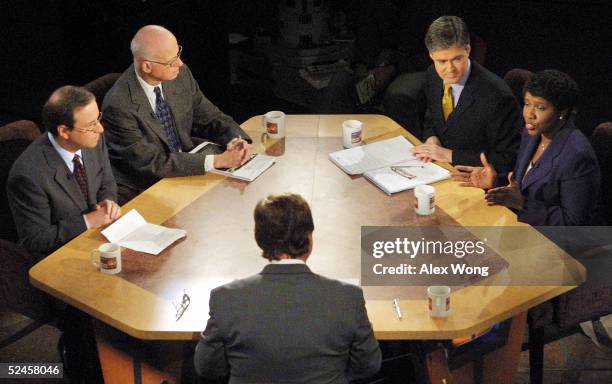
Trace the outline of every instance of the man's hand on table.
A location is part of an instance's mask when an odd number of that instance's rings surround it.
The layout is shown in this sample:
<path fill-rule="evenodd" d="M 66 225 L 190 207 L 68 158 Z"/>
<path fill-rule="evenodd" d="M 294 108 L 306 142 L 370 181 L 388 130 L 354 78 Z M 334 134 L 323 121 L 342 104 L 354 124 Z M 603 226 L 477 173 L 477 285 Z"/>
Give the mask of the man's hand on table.
<path fill-rule="evenodd" d="M 240 137 L 238 137 L 229 142 L 224 153 L 214 156 L 214 167 L 218 169 L 224 169 L 237 167 L 242 165 L 250 159 L 253 147 L 253 146 Z"/>
<path fill-rule="evenodd" d="M 109 224 L 117 220 L 121 215 L 121 208 L 116 202 L 106 199 L 96 204 L 95 209 L 91 212 L 84 215 L 88 224 L 90 228 L 98 228 Z"/>
<path fill-rule="evenodd" d="M 418 159 L 425 162 L 430 162 L 434 160 L 439 161 L 452 162 L 452 150 L 442 147 L 439 139 L 435 136 L 430 136 L 425 142 L 425 143 L 414 147 L 412 150 L 413 155 Z"/>

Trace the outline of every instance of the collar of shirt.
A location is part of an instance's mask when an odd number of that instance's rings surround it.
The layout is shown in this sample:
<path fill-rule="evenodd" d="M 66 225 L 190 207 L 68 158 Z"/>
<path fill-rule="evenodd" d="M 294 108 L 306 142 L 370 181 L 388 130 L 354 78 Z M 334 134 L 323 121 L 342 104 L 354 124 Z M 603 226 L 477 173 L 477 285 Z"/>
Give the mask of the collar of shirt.
<path fill-rule="evenodd" d="M 451 86 L 453 94 L 453 106 L 456 107 L 458 103 L 461 94 L 464 88 L 468 78 L 471 72 L 471 60 L 468 59 L 468 67 L 466 72 L 459 82 L 455 84 L 451 84 Z"/>
<path fill-rule="evenodd" d="M 73 159 L 75 154 L 79 155 L 83 163 L 83 157 L 82 152 L 80 149 L 74 153 L 67 150 L 62 147 L 55 139 L 52 133 L 48 131 L 48 136 L 50 141 L 52 145 L 58 153 L 72 174 L 74 171 L 74 166 Z"/>
<path fill-rule="evenodd" d="M 298 264 L 306 264 L 303 260 L 299 259 L 282 259 L 280 260 L 271 260 L 270 263 L 271 264 L 287 265 Z"/>
<path fill-rule="evenodd" d="M 154 113 L 156 110 L 156 96 L 154 90 L 155 87 L 159 87 L 161 91 L 162 97 L 166 97 L 164 95 L 163 88 L 161 83 L 155 86 L 149 84 L 139 76 L 139 75 L 135 68 L 135 73 L 138 81 L 142 88 L 150 104 Z"/>

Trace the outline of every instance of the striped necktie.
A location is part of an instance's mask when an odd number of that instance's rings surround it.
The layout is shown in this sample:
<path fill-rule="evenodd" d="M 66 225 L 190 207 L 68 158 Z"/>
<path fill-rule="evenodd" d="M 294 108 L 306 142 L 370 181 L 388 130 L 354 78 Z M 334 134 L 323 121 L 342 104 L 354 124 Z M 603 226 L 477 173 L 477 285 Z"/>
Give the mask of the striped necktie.
<path fill-rule="evenodd" d="M 84 168 L 79 155 L 75 154 L 73 159 L 74 169 L 73 174 L 85 199 L 86 203 L 89 204 L 89 196 L 87 184 L 87 176 L 85 172 Z"/>
<path fill-rule="evenodd" d="M 444 93 L 442 99 L 442 108 L 444 119 L 446 122 L 448 119 L 448 117 L 452 112 L 454 108 L 453 97 L 452 89 L 451 84 L 444 84 Z"/>
<path fill-rule="evenodd" d="M 170 148 L 171 152 L 178 152 L 180 149 L 180 142 L 177 136 L 175 124 L 174 120 L 167 104 L 162 96 L 160 87 L 155 87 L 154 91 L 156 95 L 156 112 L 157 116 L 165 130 L 167 135 L 168 140 L 168 144 Z"/>

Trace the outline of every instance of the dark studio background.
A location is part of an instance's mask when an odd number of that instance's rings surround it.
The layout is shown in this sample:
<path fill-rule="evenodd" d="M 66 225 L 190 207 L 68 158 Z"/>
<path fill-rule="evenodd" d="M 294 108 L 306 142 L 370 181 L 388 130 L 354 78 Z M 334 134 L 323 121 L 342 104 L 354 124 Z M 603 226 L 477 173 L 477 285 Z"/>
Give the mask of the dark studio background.
<path fill-rule="evenodd" d="M 308 113 L 317 111 L 276 98 L 264 82 L 256 86 L 230 85 L 230 51 L 227 36 L 229 32 L 238 32 L 250 37 L 263 31 L 276 39 L 278 31 L 275 18 L 278 0 L 200 0 L 116 0 L 66 1 L 2 0 L 0 4 L 1 41 L 0 46 L 0 125 L 18 119 L 39 120 L 41 106 L 52 90 L 63 84 L 84 84 L 106 73 L 124 71 L 131 62 L 129 42 L 136 30 L 144 24 L 161 24 L 172 30 L 185 48 L 183 59 L 189 65 L 206 95 L 239 122 L 271 109 L 282 109 L 289 113 Z M 582 90 L 577 124 L 588 134 L 597 123 L 612 119 L 612 34 L 609 27 L 612 14 L 608 0 L 505 1 L 501 0 L 466 0 L 453 3 L 472 31 L 482 37 L 487 44 L 486 67 L 501 76 L 509 69 L 519 67 L 534 70 L 554 68 L 567 72 L 576 79 Z M 354 13 L 358 1 L 328 0 L 332 8 Z"/>

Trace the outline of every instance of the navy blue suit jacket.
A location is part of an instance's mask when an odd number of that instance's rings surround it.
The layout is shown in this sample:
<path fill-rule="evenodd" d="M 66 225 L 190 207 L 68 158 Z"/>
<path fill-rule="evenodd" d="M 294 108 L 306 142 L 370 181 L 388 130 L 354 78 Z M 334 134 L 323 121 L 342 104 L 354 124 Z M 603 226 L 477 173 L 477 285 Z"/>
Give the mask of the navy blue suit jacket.
<path fill-rule="evenodd" d="M 540 136 L 530 136 L 525 129 L 522 134 L 521 143 L 514 172 L 514 178 L 519 184 L 522 193 L 526 198 L 524 209 L 518 212 L 518 220 L 536 226 L 589 225 L 592 214 L 596 203 L 600 180 L 600 171 L 595 154 L 588 140 L 571 122 L 567 122 L 555 136 L 547 149 L 529 172 L 524 176 L 529 163 L 540 142 Z"/>
<path fill-rule="evenodd" d="M 427 99 L 427 108 L 424 121 L 423 140 L 431 136 L 438 136 L 443 147 L 453 150 L 452 163 L 461 165 L 480 166 L 480 153 L 485 152 L 487 158 L 499 173 L 506 173 L 514 168 L 520 133 L 523 122 L 518 105 L 510 89 L 504 81 L 472 60 L 470 73 L 457 105 L 446 122 L 443 117 L 441 103 L 444 86 L 433 65 L 427 70 L 425 92 Z"/>

